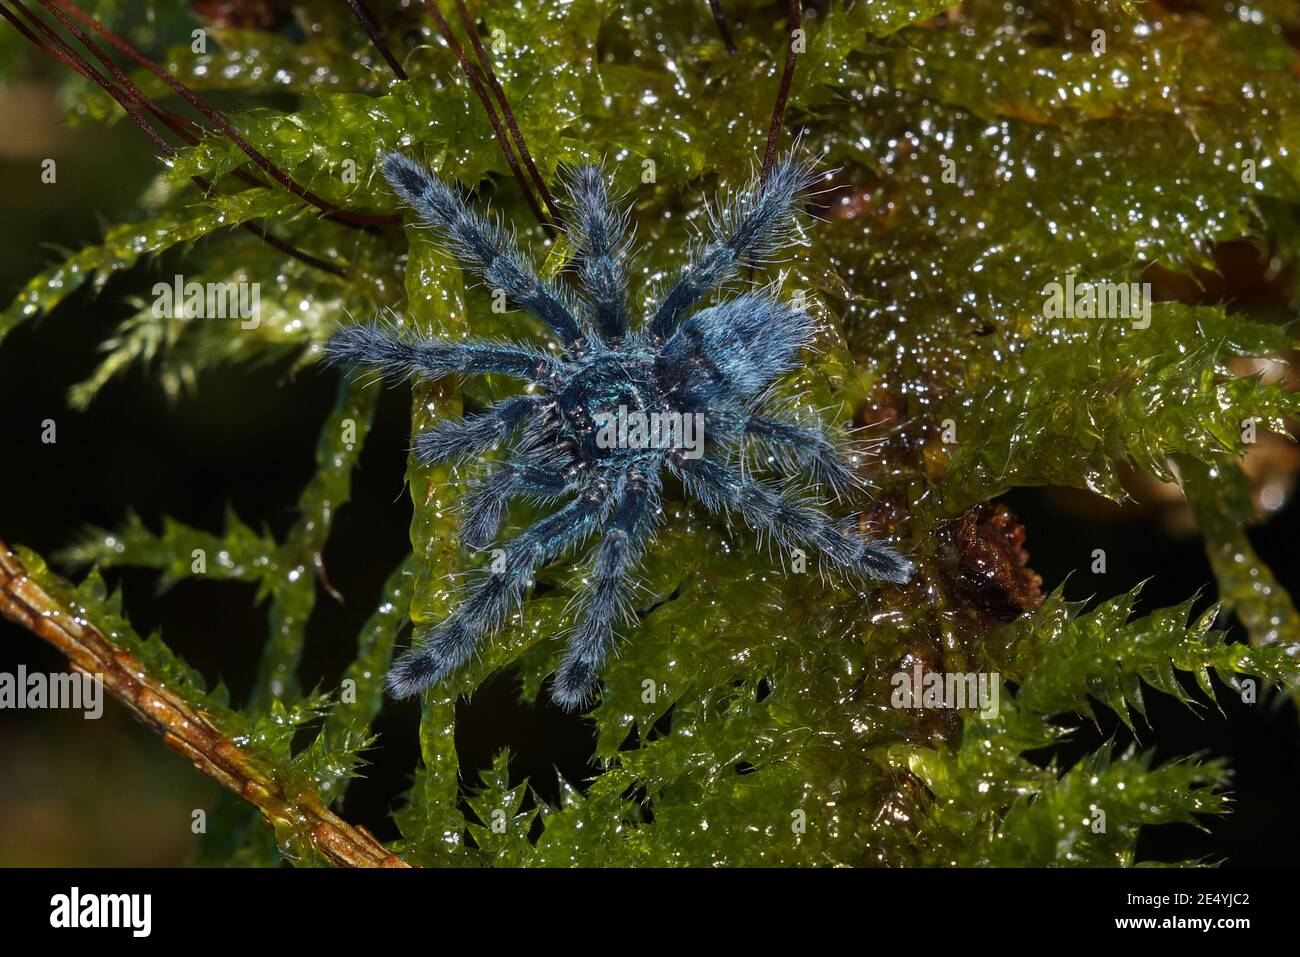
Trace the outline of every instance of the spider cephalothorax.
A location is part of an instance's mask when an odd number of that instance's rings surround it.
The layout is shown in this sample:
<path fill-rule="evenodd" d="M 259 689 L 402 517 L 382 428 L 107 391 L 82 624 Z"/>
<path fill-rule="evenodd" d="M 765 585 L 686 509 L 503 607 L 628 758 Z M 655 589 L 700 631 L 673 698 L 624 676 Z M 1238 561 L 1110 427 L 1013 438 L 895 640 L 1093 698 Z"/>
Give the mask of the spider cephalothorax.
<path fill-rule="evenodd" d="M 559 340 L 559 355 L 515 343 L 408 339 L 380 325 L 350 326 L 330 338 L 325 353 L 335 363 L 372 365 L 394 375 L 504 374 L 534 385 L 534 391 L 503 400 L 481 414 L 439 424 L 415 437 L 415 453 L 426 463 L 464 460 L 518 437 L 509 458 L 472 486 L 464 506 L 462 538 L 476 550 L 492 543 L 509 500 L 569 501 L 504 545 L 504 562 L 475 580 L 451 615 L 416 639 L 416 645 L 395 663 L 386 681 L 391 694 L 403 698 L 436 683 L 461 667 L 521 598 L 536 569 L 597 532 L 600 539 L 552 694 L 566 708 L 589 701 L 627 601 L 630 576 L 659 519 L 663 470 L 679 478 L 685 490 L 715 513 L 738 512 L 753 529 L 784 546 L 818 554 L 835 570 L 900 583 L 910 578 L 911 564 L 888 546 L 861 536 L 854 521 L 833 521 L 816 500 L 745 472 L 738 449 L 749 440 L 771 450 L 770 462 L 792 479 L 802 476 L 842 493 L 858 481 L 825 429 L 798 424 L 765 410 L 768 388 L 793 363 L 814 332 L 811 317 L 765 292 L 748 291 L 691 313 L 698 300 L 777 248 L 793 221 L 810 172 L 791 158 L 781 162 L 718 215 L 712 237 L 694 247 L 679 278 L 641 328 L 630 328 L 622 263 L 626 217 L 612 208 L 600 170 L 589 165 L 575 170 L 568 183 L 572 214 L 570 235 L 584 298 L 572 303 L 536 275 L 504 230 L 469 207 L 454 189 L 401 154 L 390 154 L 382 167 L 394 190 L 449 241 L 453 253 L 509 299 L 542 319 Z"/>

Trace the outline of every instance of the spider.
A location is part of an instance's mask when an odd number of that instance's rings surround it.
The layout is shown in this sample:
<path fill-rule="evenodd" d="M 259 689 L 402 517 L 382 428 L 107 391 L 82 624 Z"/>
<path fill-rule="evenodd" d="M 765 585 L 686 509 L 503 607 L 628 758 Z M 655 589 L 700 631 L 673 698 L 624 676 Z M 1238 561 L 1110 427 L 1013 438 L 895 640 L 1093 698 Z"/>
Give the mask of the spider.
<path fill-rule="evenodd" d="M 790 369 L 815 332 L 812 317 L 764 291 L 750 290 L 693 311 L 701 297 L 778 249 L 795 222 L 801 198 L 813 180 L 811 170 L 790 155 L 775 165 L 765 183 L 753 182 L 713 218 L 709 235 L 694 243 L 680 276 L 645 322 L 633 330 L 625 291 L 626 213 L 614 209 L 599 167 L 579 166 L 567 175 L 569 233 L 583 295 L 574 299 L 538 277 L 501 224 L 476 212 L 453 187 L 401 153 L 384 158 L 383 174 L 399 196 L 446 239 L 451 252 L 490 286 L 542 320 L 559 341 L 559 352 L 508 342 L 409 338 L 379 323 L 348 326 L 329 338 L 323 350 L 329 363 L 373 366 L 390 377 L 505 374 L 533 387 L 476 415 L 440 422 L 412 440 L 419 460 L 426 464 L 464 462 L 520 435 L 503 464 L 477 479 L 465 495 L 461 533 L 464 544 L 477 551 L 492 544 L 510 500 L 568 501 L 504 546 L 504 559 L 472 582 L 451 615 L 420 635 L 387 674 L 386 689 L 397 699 L 413 695 L 457 672 L 520 601 L 536 569 L 600 534 L 551 693 L 557 704 L 572 711 L 592 701 L 620 619 L 629 617 L 629 580 L 661 518 L 662 483 L 666 471 L 713 514 L 739 513 L 751 528 L 786 548 L 803 548 L 820 556 L 830 569 L 901 584 L 911 578 L 912 564 L 889 546 L 860 535 L 855 520 L 834 521 L 817 500 L 790 488 L 800 477 L 840 494 L 858 483 L 837 440 L 827 431 L 772 414 L 769 385 Z M 762 443 L 787 483 L 747 475 L 735 451 L 747 440 Z M 693 441 L 681 424 L 699 423 L 709 442 Z"/>

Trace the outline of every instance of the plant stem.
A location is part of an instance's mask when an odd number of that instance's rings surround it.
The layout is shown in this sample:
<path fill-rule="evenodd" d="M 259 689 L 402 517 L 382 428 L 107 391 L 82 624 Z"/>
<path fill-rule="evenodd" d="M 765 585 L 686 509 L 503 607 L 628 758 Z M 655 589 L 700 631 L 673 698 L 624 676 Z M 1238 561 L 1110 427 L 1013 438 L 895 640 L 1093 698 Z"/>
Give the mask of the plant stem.
<path fill-rule="evenodd" d="M 737 49 L 724 13 L 721 7 L 720 0 L 709 0 L 711 10 L 716 26 L 729 54 L 735 54 Z"/>
<path fill-rule="evenodd" d="M 794 32 L 801 28 L 802 16 L 801 0 L 789 0 L 789 9 L 787 27 L 787 48 L 783 72 L 774 106 L 762 169 L 761 182 L 766 182 L 776 161 L 777 151 L 789 94 L 795 70 Z"/>
<path fill-rule="evenodd" d="M 155 75 L 218 127 L 221 132 L 270 177 L 294 194 L 320 209 L 327 219 L 363 226 L 392 225 L 401 221 L 400 215 L 391 214 L 365 214 L 339 208 L 299 184 L 247 141 L 222 113 L 214 108 L 188 87 L 141 53 L 125 40 L 68 0 L 42 0 L 43 5 L 55 3 L 99 34 L 122 53 Z"/>
<path fill-rule="evenodd" d="M 468 59 L 463 47 L 452 32 L 449 24 L 434 0 L 424 0 L 424 5 L 435 21 L 439 31 L 453 52 L 461 69 L 484 108 L 499 144 L 530 209 L 548 236 L 555 236 L 554 229 L 538 202 L 519 164 L 503 126 L 477 68 Z"/>
<path fill-rule="evenodd" d="M 463 0 L 455 0 L 462 24 L 474 47 L 479 64 L 494 92 L 514 142 L 546 207 L 552 218 L 559 220 L 560 214 L 527 146 L 505 92 L 497 76 Z"/>
<path fill-rule="evenodd" d="M 14 26 L 25 38 L 39 49 L 98 85 L 120 105 L 132 120 L 155 144 L 163 155 L 170 158 L 175 156 L 175 150 L 144 117 L 138 107 L 149 109 L 151 103 L 139 90 L 121 89 L 102 75 L 49 27 L 18 0 L 14 0 L 14 5 L 47 39 L 42 40 L 23 24 L 7 7 L 0 5 L 0 15 Z M 344 268 L 307 253 L 276 237 L 251 221 L 238 224 L 281 252 L 307 264 L 340 277 L 348 275 Z M 195 175 L 190 178 L 208 197 L 216 193 L 215 186 L 203 177 Z M 171 114 L 161 110 L 160 117 L 184 139 L 183 125 L 170 121 Z"/>
<path fill-rule="evenodd" d="M 91 622 L 80 620 L 32 579 L 17 554 L 0 539 L 0 614 L 47 641 L 66 655 L 75 672 L 101 676 L 106 689 L 144 723 L 162 735 L 165 744 L 190 759 L 198 769 L 255 806 L 271 825 L 290 829 L 334 865 L 353 867 L 408 867 L 407 862 L 390 852 L 365 829 L 342 820 L 314 793 L 287 794 L 272 770 L 223 735 L 206 715 L 187 704 L 155 678 L 137 658 L 114 644 Z"/>
<path fill-rule="evenodd" d="M 408 76 L 385 42 L 381 33 L 369 11 L 361 0 L 347 0 L 348 3 L 363 29 L 373 44 L 383 57 L 396 77 L 403 81 L 407 80 Z"/>

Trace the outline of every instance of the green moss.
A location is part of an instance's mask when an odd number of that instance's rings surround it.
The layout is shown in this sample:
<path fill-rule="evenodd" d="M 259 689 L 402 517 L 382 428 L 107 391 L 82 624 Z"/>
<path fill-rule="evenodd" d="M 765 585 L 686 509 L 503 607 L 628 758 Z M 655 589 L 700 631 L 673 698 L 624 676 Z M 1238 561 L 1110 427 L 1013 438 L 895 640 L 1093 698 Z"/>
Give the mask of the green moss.
<path fill-rule="evenodd" d="M 1294 331 L 1221 306 L 1156 303 L 1146 327 L 1128 318 L 1065 318 L 1046 308 L 1049 283 L 1141 282 L 1151 263 L 1179 273 L 1213 265 L 1213 244 L 1246 237 L 1288 269 L 1300 251 L 1300 134 L 1292 5 L 1256 3 L 1249 19 L 1207 3 L 1178 13 L 1125 3 L 859 2 L 807 10 L 788 120 L 834 172 L 827 216 L 789 256 L 753 277 L 806 296 L 826 332 L 782 389 L 846 422 L 884 421 L 873 516 L 913 542 L 919 584 L 860 595 L 788 565 L 677 497 L 644 564 L 641 612 L 590 716 L 598 740 L 591 782 L 563 782 L 554 807 L 513 776 L 504 752 L 476 785 L 459 780 L 455 701 L 507 668 L 534 702 L 556 662 L 580 560 L 540 570 L 543 586 L 466 672 L 424 696 L 414 781 L 396 815 L 402 853 L 424 864 L 1132 864 L 1139 828 L 1224 812 L 1224 766 L 1192 756 L 1156 766 L 1148 756 L 1109 746 L 1068 767 L 1051 760 L 1068 724 L 1106 706 L 1132 725 L 1152 692 L 1198 702 L 1182 672 L 1213 698 L 1212 672 L 1232 687 L 1244 674 L 1292 685 L 1299 632 L 1293 603 L 1251 549 L 1243 527 L 1254 517 L 1237 460 L 1250 449 L 1243 423 L 1283 432 L 1298 394 L 1233 371 L 1233 359 L 1286 357 Z M 727 4 L 743 26 L 729 55 L 700 3 L 632 4 L 580 0 L 562 5 L 480 5 L 496 71 L 546 180 L 560 163 L 602 158 L 633 206 L 639 245 L 633 300 L 645 301 L 675 265 L 709 196 L 744 179 L 761 152 L 789 36 L 781 13 L 765 2 Z M 255 168 L 229 140 L 213 134 L 181 152 L 141 201 L 141 215 L 37 278 L 0 317 L 0 335 L 93 282 L 179 244 L 189 245 L 189 279 L 259 281 L 264 315 L 257 330 L 157 316 L 145 305 L 105 342 L 101 366 L 71 394 L 82 405 L 131 362 L 145 362 L 171 394 L 194 387 L 203 368 L 292 356 L 308 365 L 332 323 L 392 309 L 421 334 L 531 336 L 530 318 L 497 312 L 419 228 L 358 230 L 325 220 L 284 190 L 250 187 L 230 174 Z M 166 522 L 157 534 L 129 515 L 120 531 L 95 530 L 67 553 L 79 563 L 156 568 L 163 588 L 189 575 L 198 548 L 212 577 L 256 583 L 271 600 L 271 632 L 253 699 L 240 711 L 213 697 L 160 640 L 136 637 L 94 577 L 69 599 L 194 699 L 216 710 L 287 780 L 337 798 L 357 770 L 381 701 L 379 682 L 405 621 L 426 626 L 451 607 L 453 577 L 481 559 L 459 548 L 455 507 L 465 477 L 409 462 L 412 556 L 391 575 L 338 695 L 304 697 L 295 676 L 315 595 L 315 569 L 374 411 L 375 387 L 345 386 L 322 428 L 316 470 L 285 542 L 230 519 L 221 533 Z M 400 148 L 488 196 L 553 273 L 563 269 L 567 247 L 542 241 L 472 89 L 420 14 L 393 13 L 385 32 L 412 79 L 398 83 L 345 11 L 299 15 L 302 32 L 217 29 L 200 55 L 184 44 L 188 24 L 143 26 L 126 4 L 121 21 L 196 90 L 239 94 L 231 122 L 278 166 L 329 202 L 373 212 L 399 212 L 375 171 L 381 152 Z M 1041 607 L 996 630 L 949 593 L 953 556 L 938 543 L 948 520 L 1015 487 L 1057 484 L 1124 499 L 1117 470 L 1131 468 L 1184 485 L 1205 537 L 1223 605 L 1243 621 L 1250 643 L 1235 643 L 1192 603 L 1135 614 L 1136 591 L 1085 609 L 1054 590 Z M 943 718 L 890 707 L 890 679 L 908 658 L 1006 677 L 999 714 Z M 513 387 L 493 379 L 414 386 L 412 432 Z M 234 810 L 211 837 L 210 860 L 267 861 L 268 847 Z M 250 219 L 348 273 L 328 276 L 228 228 Z M 97 122 L 115 115 L 103 95 L 76 81 L 67 90 L 75 119 Z M 204 199 L 186 183 L 196 173 L 220 183 L 222 195 Z M 293 733 L 307 723 L 318 732 L 295 753 Z"/>

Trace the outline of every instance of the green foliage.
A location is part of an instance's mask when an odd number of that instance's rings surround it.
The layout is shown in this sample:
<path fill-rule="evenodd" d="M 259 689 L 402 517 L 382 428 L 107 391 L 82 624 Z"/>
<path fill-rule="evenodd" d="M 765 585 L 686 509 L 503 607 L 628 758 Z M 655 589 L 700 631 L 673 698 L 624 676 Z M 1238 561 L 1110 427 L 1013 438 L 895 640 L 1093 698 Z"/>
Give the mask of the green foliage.
<path fill-rule="evenodd" d="M 1017 703 L 1042 716 L 1073 711 L 1090 714 L 1085 701 L 1090 697 L 1112 709 L 1132 728 L 1131 709 L 1146 717 L 1142 688 L 1144 684 L 1189 704 L 1195 700 L 1177 678 L 1175 670 L 1190 672 L 1205 695 L 1213 700 L 1215 693 L 1210 675 L 1211 670 L 1232 687 L 1237 674 L 1249 674 L 1281 682 L 1295 674 L 1297 665 L 1289 647 L 1275 644 L 1253 649 L 1248 645 L 1226 642 L 1227 634 L 1211 628 L 1220 609 L 1212 606 L 1188 625 L 1195 599 L 1129 620 L 1141 588 L 1102 603 L 1088 615 L 1079 614 L 1084 604 L 1064 601 L 1058 588 L 1035 613 L 991 636 L 990 657 L 1002 660 L 1003 674 L 1019 684 Z"/>
<path fill-rule="evenodd" d="M 463 780 L 455 748 L 456 700 L 507 668 L 533 703 L 555 663 L 580 560 L 541 570 L 538 593 L 467 671 L 423 697 L 415 777 L 394 817 L 402 835 L 394 848 L 416 863 L 481 865 L 1132 864 L 1139 829 L 1226 811 L 1224 765 L 1190 756 L 1156 766 L 1150 754 L 1110 745 L 1064 767 L 1056 756 L 1071 716 L 1092 718 L 1099 702 L 1132 726 L 1152 690 L 1191 704 L 1215 693 L 1212 672 L 1232 688 L 1243 673 L 1293 686 L 1300 629 L 1294 606 L 1245 538 L 1253 512 L 1237 460 L 1248 451 L 1242 422 L 1284 432 L 1299 394 L 1232 371 L 1235 358 L 1285 358 L 1293 331 L 1220 306 L 1157 303 L 1145 328 L 1126 318 L 1064 318 L 1044 308 L 1050 282 L 1139 282 L 1152 262 L 1179 273 L 1212 265 L 1213 243 L 1247 237 L 1284 268 L 1296 265 L 1300 184 L 1294 9 L 1284 3 L 1256 3 L 1248 19 L 1209 3 L 1178 13 L 1123 4 L 948 2 L 854 2 L 809 10 L 787 120 L 836 172 L 827 216 L 786 261 L 755 276 L 808 294 L 827 331 L 819 351 L 783 387 L 847 418 L 900 420 L 880 449 L 877 501 L 914 545 L 920 583 L 866 595 L 787 569 L 742 530 L 726 528 L 676 499 L 645 563 L 640 613 L 590 715 L 598 738 L 591 782 L 561 782 L 554 807 L 512 775 L 504 752 L 475 786 Z M 0 335 L 92 284 L 179 245 L 188 248 L 186 279 L 261 283 L 261 325 L 160 315 L 145 303 L 105 343 L 101 366 L 70 395 L 83 405 L 132 362 L 147 362 L 168 394 L 198 387 L 207 368 L 292 356 L 309 364 L 332 325 L 393 309 L 420 333 L 530 336 L 537 327 L 520 314 L 499 314 L 419 228 L 354 229 L 326 219 L 285 190 L 235 180 L 238 169 L 264 176 L 229 139 L 215 133 L 180 151 L 141 200 L 140 216 L 35 278 L 0 317 Z M 771 4 L 726 4 L 745 23 L 729 56 L 700 3 L 633 4 L 579 0 L 561 5 L 479 4 L 496 71 L 544 178 L 553 183 L 558 164 L 603 157 L 635 208 L 640 303 L 677 261 L 708 196 L 745 178 L 761 149 L 789 36 Z M 100 626 L 248 742 L 285 781 L 337 800 L 360 767 L 382 699 L 381 680 L 404 624 L 437 621 L 454 600 L 451 578 L 475 561 L 457 546 L 455 505 L 463 476 L 409 462 L 412 556 L 391 575 L 335 695 L 304 695 L 296 678 L 322 554 L 374 411 L 376 386 L 344 385 L 322 428 L 315 472 L 284 542 L 230 517 L 221 533 L 165 522 L 156 534 L 133 515 L 117 531 L 93 530 L 65 556 L 78 564 L 156 568 L 161 588 L 196 575 L 255 584 L 270 603 L 270 632 L 252 699 L 235 710 L 156 639 L 135 637 L 95 571 L 73 597 Z M 218 28 L 201 55 L 184 43 L 185 25 L 137 33 L 186 84 L 234 97 L 233 124 L 283 171 L 333 204 L 374 213 L 399 211 L 375 171 L 380 153 L 400 148 L 489 196 L 508 221 L 541 240 L 475 95 L 423 15 L 395 12 L 384 30 L 411 79 L 396 82 L 346 11 L 307 12 L 300 32 Z M 1194 601 L 1139 615 L 1136 590 L 1087 610 L 1054 591 L 1039 608 L 993 630 L 946 586 L 953 559 L 935 544 L 951 518 L 1014 487 L 1057 484 L 1123 499 L 1119 468 L 1183 482 L 1209 548 L 1222 603 L 1245 623 L 1249 644 L 1213 628 L 1217 607 L 1192 618 Z M 999 712 L 929 715 L 890 706 L 890 680 L 909 660 L 941 661 L 939 670 L 1001 673 Z M 493 379 L 414 385 L 412 432 L 511 387 Z M 267 863 L 271 849 L 236 808 L 226 808 L 204 860 Z M 289 257 L 230 227 L 250 221 L 347 271 L 341 278 Z M 78 81 L 68 86 L 73 118 L 100 122 L 116 115 L 102 92 Z M 188 183 L 197 174 L 221 187 L 206 197 Z M 293 835 L 278 834 L 282 854 L 301 857 Z M 560 270 L 565 246 L 537 250 Z M 294 735 L 309 725 L 313 740 L 295 752 Z"/>
<path fill-rule="evenodd" d="M 1236 463 L 1220 463 L 1213 469 L 1195 461 L 1181 461 L 1184 488 L 1205 537 L 1207 552 L 1217 580 L 1222 602 L 1235 611 L 1256 646 L 1285 649 L 1294 647 L 1296 635 L 1300 635 L 1300 617 L 1290 596 L 1278 583 L 1271 570 L 1259 560 L 1244 530 L 1254 507 L 1244 474 Z"/>
<path fill-rule="evenodd" d="M 959 748 L 952 754 L 930 752 L 905 754 L 909 767 L 934 795 L 926 806 L 920 860 L 929 865 L 984 866 L 1128 866 L 1134 863 L 1133 850 L 1139 826 L 1172 823 L 1197 823 L 1193 815 L 1223 813 L 1227 800 L 1217 790 L 1227 779 L 1221 763 L 1186 759 L 1154 767 L 1150 754 L 1137 755 L 1131 748 L 1113 756 L 1108 748 L 1099 749 L 1061 774 L 1055 766 L 1042 768 L 1024 759 L 1020 752 L 1047 742 L 1034 736 L 1041 726 L 1012 712 L 992 721 L 968 720 Z M 1029 733 L 1017 726 L 1024 720 L 1031 725 Z"/>
<path fill-rule="evenodd" d="M 301 205 L 294 198 L 267 192 L 250 190 L 230 197 L 219 197 L 201 206 L 190 205 L 191 199 L 156 217 L 137 223 L 110 227 L 102 244 L 85 248 L 30 280 L 24 290 L 0 315 L 0 339 L 20 323 L 53 309 L 68 296 L 89 281 L 100 290 L 112 274 L 135 265 L 144 256 L 160 253 L 176 245 L 191 242 L 231 224 L 287 212 Z"/>
<path fill-rule="evenodd" d="M 1016 486 L 1046 484 L 1083 487 L 1118 500 L 1126 495 L 1114 471 L 1115 463 L 1133 462 L 1150 474 L 1173 482 L 1170 457 L 1184 454 L 1211 466 L 1247 452 L 1241 424 L 1254 418 L 1261 427 L 1285 432 L 1285 416 L 1300 413 L 1300 398 L 1283 388 L 1232 375 L 1222 361 L 1231 356 L 1284 356 L 1289 339 L 1280 329 L 1223 313 L 1222 309 L 1168 304 L 1154 308 L 1149 329 L 1139 330 L 1118 323 L 1099 324 L 1096 319 L 1038 320 L 1056 327 L 1042 330 L 1018 362 L 998 365 L 979 386 L 948 411 L 969 429 L 991 438 L 986 441 L 963 440 L 946 473 L 941 491 L 945 506 L 952 512 L 985 499 L 989 493 Z"/>

